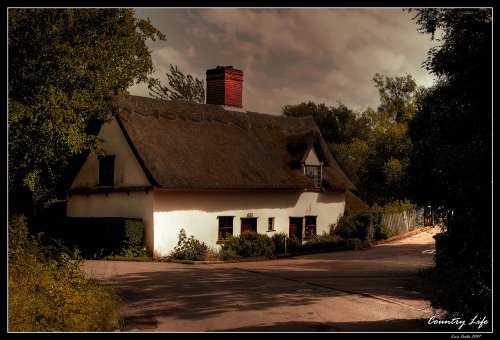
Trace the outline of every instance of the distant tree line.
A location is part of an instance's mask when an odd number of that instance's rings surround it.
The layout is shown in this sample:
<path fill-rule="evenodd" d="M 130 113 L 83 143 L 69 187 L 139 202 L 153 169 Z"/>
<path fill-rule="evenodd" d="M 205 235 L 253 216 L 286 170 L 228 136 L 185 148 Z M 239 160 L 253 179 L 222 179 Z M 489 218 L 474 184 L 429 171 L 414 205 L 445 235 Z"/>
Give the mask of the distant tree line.
<path fill-rule="evenodd" d="M 408 169 L 412 143 L 408 134 L 408 125 L 417 110 L 417 103 L 425 94 L 426 90 L 422 87 L 418 86 L 411 75 L 389 77 L 376 73 L 373 79 L 380 96 L 380 103 L 377 109 L 368 108 L 361 112 L 356 112 L 340 102 L 335 107 L 311 102 L 284 106 L 282 112 L 285 116 L 296 117 L 311 115 L 316 121 L 333 154 L 347 175 L 358 189 L 360 195 L 367 203 L 383 205 L 393 201 L 409 198 L 406 174 Z"/>

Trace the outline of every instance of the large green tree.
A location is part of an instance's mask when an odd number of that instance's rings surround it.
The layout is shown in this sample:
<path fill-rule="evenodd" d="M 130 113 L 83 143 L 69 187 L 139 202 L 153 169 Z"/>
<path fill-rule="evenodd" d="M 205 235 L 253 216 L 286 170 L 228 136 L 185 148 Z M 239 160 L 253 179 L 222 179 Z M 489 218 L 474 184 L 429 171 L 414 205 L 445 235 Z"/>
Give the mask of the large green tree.
<path fill-rule="evenodd" d="M 370 129 L 367 138 L 369 149 L 363 168 L 359 170 L 360 183 L 359 187 L 361 195 L 370 203 L 386 204 L 391 201 L 407 198 L 407 182 L 405 178 L 412 146 L 408 133 L 408 124 L 415 112 L 417 103 L 425 95 L 425 89 L 419 86 L 411 75 L 389 77 L 376 73 L 373 79 L 375 86 L 379 93 L 380 103 L 376 111 L 369 108 L 363 114 L 368 117 Z"/>
<path fill-rule="evenodd" d="M 146 40 L 165 39 L 164 35 L 153 26 L 149 20 L 135 19 L 133 9 L 8 9 L 8 123 L 9 207 L 11 211 L 20 210 L 29 213 L 49 203 L 61 192 L 64 175 L 74 162 L 75 158 L 87 152 L 98 152 L 99 146 L 95 135 L 102 123 L 109 119 L 112 111 L 111 99 L 114 95 L 124 92 L 134 83 L 148 81 L 153 68 L 150 52 L 145 44 Z"/>
<path fill-rule="evenodd" d="M 421 9 L 413 10 L 414 18 L 422 33 L 429 34 L 441 44 L 430 50 L 424 66 L 436 76 L 437 83 L 419 104 L 415 115 L 410 125 L 410 135 L 414 144 L 410 166 L 409 179 L 413 184 L 414 199 L 453 210 L 453 217 L 447 220 L 445 233 L 441 239 L 447 241 L 442 253 L 438 253 L 438 259 L 443 257 L 454 262 L 453 268 L 443 268 L 444 272 L 440 277 L 440 288 L 436 295 L 451 314 L 472 317 L 479 314 L 486 315 L 490 314 L 491 300 L 492 166 L 492 9 Z"/>

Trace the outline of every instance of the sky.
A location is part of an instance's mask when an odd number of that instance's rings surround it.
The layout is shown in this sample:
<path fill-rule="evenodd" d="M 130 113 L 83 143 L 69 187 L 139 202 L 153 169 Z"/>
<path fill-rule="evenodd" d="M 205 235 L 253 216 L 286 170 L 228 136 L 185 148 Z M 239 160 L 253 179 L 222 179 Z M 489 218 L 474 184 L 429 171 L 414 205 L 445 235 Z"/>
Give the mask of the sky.
<path fill-rule="evenodd" d="M 337 107 L 339 102 L 355 110 L 361 111 L 369 107 L 376 108 L 379 103 L 378 92 L 372 80 L 376 73 L 392 76 L 412 75 L 418 84 L 427 87 L 433 84 L 433 76 L 421 66 L 429 49 L 437 44 L 427 35 L 418 33 L 416 23 L 411 19 L 414 14 L 398 8 L 289 8 L 282 9 L 204 8 L 191 9 L 180 8 L 136 8 L 136 16 L 140 18 L 150 18 L 153 25 L 166 35 L 166 41 L 147 42 L 155 69 L 153 76 L 168 84 L 166 74 L 172 64 L 177 65 L 181 71 L 203 80 L 207 69 L 230 65 L 243 71 L 243 110 L 275 114 L 281 114 L 282 106 L 311 101 Z M 128 89 L 132 95 L 150 96 L 146 85 L 135 85 Z"/>

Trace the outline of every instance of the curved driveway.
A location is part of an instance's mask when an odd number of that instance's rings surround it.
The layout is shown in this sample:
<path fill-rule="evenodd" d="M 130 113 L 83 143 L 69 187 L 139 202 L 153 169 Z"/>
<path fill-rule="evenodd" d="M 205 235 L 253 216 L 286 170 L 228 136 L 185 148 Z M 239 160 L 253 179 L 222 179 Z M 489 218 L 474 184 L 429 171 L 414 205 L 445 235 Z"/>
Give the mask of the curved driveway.
<path fill-rule="evenodd" d="M 185 264 L 150 262 L 88 261 L 82 265 L 87 275 L 104 283 L 112 284 L 123 300 L 124 331 L 147 332 L 197 332 L 204 331 L 265 332 L 269 331 L 292 332 L 369 332 L 374 331 L 385 332 L 398 331 L 403 332 L 428 331 L 427 320 L 435 314 L 419 289 L 417 275 L 419 270 L 433 266 L 434 234 L 438 232 L 438 228 L 425 228 L 415 235 L 375 246 L 366 250 L 323 253 L 269 261 L 216 264 Z"/>

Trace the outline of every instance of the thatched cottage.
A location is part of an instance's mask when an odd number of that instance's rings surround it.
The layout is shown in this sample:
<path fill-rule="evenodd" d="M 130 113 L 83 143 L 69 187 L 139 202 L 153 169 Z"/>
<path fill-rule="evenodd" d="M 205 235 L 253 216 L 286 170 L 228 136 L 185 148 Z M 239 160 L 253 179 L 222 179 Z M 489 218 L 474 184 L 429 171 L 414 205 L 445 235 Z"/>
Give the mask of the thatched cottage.
<path fill-rule="evenodd" d="M 246 230 L 253 230 L 271 236 L 278 231 L 306 240 L 312 235 L 323 232 L 344 213 L 346 191 L 356 189 L 339 166 L 326 145 L 312 117 L 294 118 L 244 111 L 242 107 L 242 72 L 231 67 L 219 67 L 207 71 L 207 104 L 167 101 L 128 95 L 117 96 L 114 100 L 115 114 L 113 121 L 101 127 L 99 138 L 103 140 L 104 157 L 89 156 L 75 178 L 68 193 L 67 217 L 119 217 L 140 218 L 144 221 L 146 246 L 160 256 L 168 254 L 176 245 L 180 229 L 213 247 L 217 247 L 230 235 L 237 235 Z"/>

